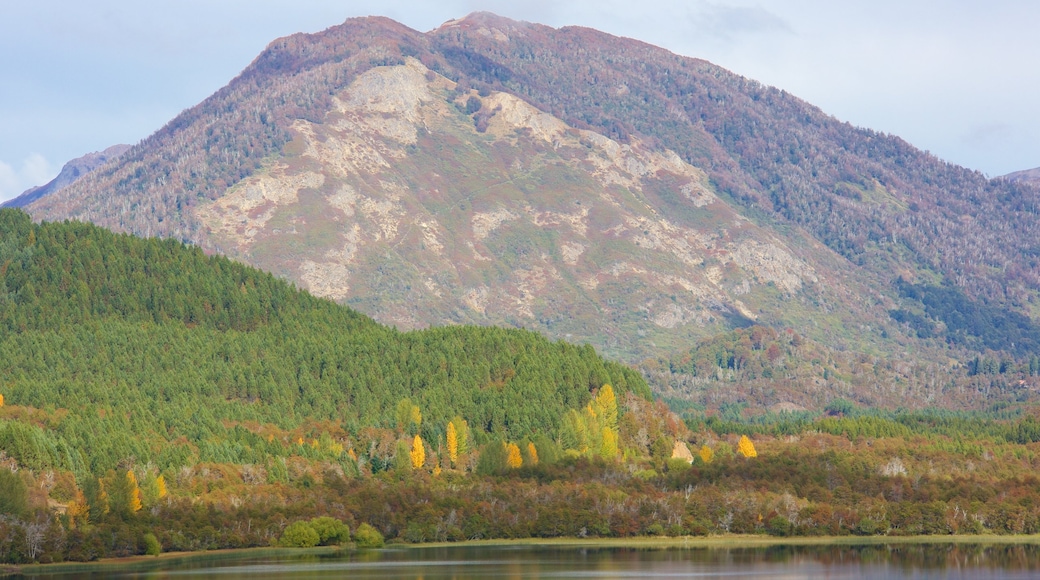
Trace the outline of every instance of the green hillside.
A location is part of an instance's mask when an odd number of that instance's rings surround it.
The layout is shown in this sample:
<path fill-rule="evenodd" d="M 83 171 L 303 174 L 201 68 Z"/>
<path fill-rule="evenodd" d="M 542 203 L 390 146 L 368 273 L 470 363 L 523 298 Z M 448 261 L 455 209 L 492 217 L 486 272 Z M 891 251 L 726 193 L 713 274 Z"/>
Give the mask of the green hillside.
<path fill-rule="evenodd" d="M 0 411 L 0 447 L 22 467 L 98 473 L 128 463 L 153 464 L 161 471 L 202 462 L 252 464 L 291 454 L 321 455 L 352 465 L 342 448 L 371 463 L 390 461 L 374 450 L 356 449 L 358 432 L 366 427 L 395 428 L 398 403 L 408 398 L 421 410 L 423 439 L 435 441 L 453 416 L 462 415 L 480 442 L 489 434 L 515 440 L 538 433 L 555 437 L 567 410 L 585 407 L 592 391 L 605 383 L 649 397 L 646 383 L 632 370 L 600 359 L 591 348 L 551 342 L 534 333 L 493 328 L 457 327 L 401 333 L 348 309 L 313 297 L 268 274 L 169 240 L 143 240 L 78 223 L 35 225 L 19 210 L 0 212 L 0 389 L 6 405 Z M 324 437 L 328 444 L 301 449 L 296 440 L 316 441 Z"/>
<path fill-rule="evenodd" d="M 824 410 L 746 416 L 741 401 L 792 393 L 813 374 L 843 386 L 896 377 L 881 390 L 915 389 L 924 374 L 897 376 L 878 361 L 827 356 L 828 350 L 794 333 L 755 326 L 708 340 L 678 359 L 655 361 L 648 372 L 669 375 L 670 396 L 686 401 L 685 423 L 649 396 L 647 385 L 632 370 L 600 359 L 591 348 L 551 342 L 531 332 L 462 326 L 403 333 L 301 291 L 265 273 L 172 241 L 143 240 L 78 223 L 36 224 L 16 209 L 0 213 L 0 563 L 65 562 L 183 550 L 355 543 L 450 541 L 478 538 L 739 534 L 804 535 L 1013 534 L 1040 532 L 1040 426 L 1034 405 L 995 406 L 987 412 L 871 410 L 841 399 Z M 949 385 L 953 392 L 995 388 L 1040 369 L 1036 360 L 1023 367 L 983 357 L 971 366 L 970 382 Z"/>

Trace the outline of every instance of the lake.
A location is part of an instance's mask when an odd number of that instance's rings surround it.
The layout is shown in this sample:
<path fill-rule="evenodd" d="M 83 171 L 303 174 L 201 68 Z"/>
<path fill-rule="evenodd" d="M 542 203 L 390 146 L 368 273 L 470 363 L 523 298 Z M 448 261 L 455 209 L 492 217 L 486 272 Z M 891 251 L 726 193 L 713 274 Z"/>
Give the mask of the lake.
<path fill-rule="evenodd" d="M 29 575 L 25 577 L 56 579 L 80 578 L 207 579 L 237 580 L 350 578 L 355 579 L 461 580 L 482 578 L 529 579 L 724 578 L 728 580 L 776 578 L 781 579 L 822 578 L 833 579 L 1020 579 L 1040 577 L 1040 545 L 898 544 L 859 546 L 775 546 L 760 548 L 635 548 L 515 545 L 388 548 L 383 550 L 293 555 L 258 555 L 245 552 L 217 559 L 206 556 L 141 563 L 122 568 L 110 567 L 64 574 Z"/>

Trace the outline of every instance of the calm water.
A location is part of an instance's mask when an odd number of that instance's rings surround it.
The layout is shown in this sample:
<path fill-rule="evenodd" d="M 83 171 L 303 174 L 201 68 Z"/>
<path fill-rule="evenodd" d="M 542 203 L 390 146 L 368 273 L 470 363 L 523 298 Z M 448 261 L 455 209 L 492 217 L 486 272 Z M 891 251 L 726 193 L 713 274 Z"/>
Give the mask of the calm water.
<path fill-rule="evenodd" d="M 904 545 L 897 546 L 781 547 L 750 549 L 642 549 L 554 547 L 472 547 L 393 549 L 351 552 L 334 555 L 260 558 L 248 557 L 215 561 L 189 560 L 162 562 L 163 569 L 107 570 L 93 573 L 38 576 L 33 578 L 109 578 L 258 580 L 295 578 L 312 579 L 316 578 L 458 580 L 484 578 L 518 579 L 705 578 L 849 579 L 1013 579 L 1040 578 L 1040 546 Z"/>

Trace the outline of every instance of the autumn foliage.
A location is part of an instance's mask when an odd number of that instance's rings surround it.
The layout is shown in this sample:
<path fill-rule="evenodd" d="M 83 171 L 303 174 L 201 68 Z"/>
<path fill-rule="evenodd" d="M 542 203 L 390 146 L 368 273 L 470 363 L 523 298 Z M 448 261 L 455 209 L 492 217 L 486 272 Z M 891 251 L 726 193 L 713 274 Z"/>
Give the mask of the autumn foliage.
<path fill-rule="evenodd" d="M 752 458 L 757 457 L 757 452 L 753 443 L 746 435 L 742 435 L 738 442 L 738 452 L 746 458 Z"/>

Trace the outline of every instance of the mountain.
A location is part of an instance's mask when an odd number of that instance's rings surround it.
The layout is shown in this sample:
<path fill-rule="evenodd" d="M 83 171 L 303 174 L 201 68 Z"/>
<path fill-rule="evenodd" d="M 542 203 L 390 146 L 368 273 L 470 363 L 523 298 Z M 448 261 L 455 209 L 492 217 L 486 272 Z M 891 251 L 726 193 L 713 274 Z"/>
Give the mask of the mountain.
<path fill-rule="evenodd" d="M 1024 170 L 1011 173 L 1003 176 L 1002 178 L 1012 182 L 1023 182 L 1036 185 L 1040 184 L 1040 168 L 1033 168 L 1035 169 Z"/>
<path fill-rule="evenodd" d="M 792 96 L 698 59 L 682 57 L 640 42 L 578 27 L 552 28 L 478 13 L 423 34 L 384 18 L 353 19 L 317 34 L 299 34 L 275 41 L 228 86 L 179 116 L 116 162 L 26 207 L 36 220 L 79 219 L 139 235 L 173 237 L 256 265 L 402 329 L 449 323 L 504 324 L 594 345 L 602 353 L 630 361 L 684 352 L 698 341 L 753 323 L 796 332 L 836 352 L 849 351 L 907 366 L 923 359 L 944 370 L 991 350 L 1022 358 L 1039 349 L 1037 188 L 948 164 L 893 136 L 851 126 Z M 921 393 L 907 393 L 892 404 L 920 399 Z M 923 397 L 942 392 L 937 383 Z"/>
<path fill-rule="evenodd" d="M 130 145 L 114 145 L 100 152 L 93 152 L 72 160 L 65 164 L 57 176 L 52 180 L 44 185 L 33 187 L 16 197 L 1 204 L 0 207 L 22 208 L 43 197 L 69 185 L 108 162 L 117 158 L 130 149 Z"/>

